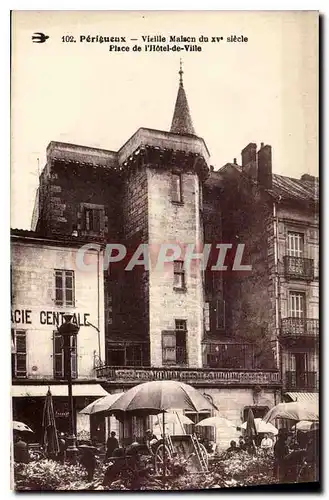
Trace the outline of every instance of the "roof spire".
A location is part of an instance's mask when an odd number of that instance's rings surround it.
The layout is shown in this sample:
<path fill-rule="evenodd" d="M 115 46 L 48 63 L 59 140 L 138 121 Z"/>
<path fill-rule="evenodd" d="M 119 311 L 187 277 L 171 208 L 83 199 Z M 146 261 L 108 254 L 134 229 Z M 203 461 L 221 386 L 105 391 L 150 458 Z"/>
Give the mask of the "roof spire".
<path fill-rule="evenodd" d="M 180 85 L 183 86 L 183 74 L 184 72 L 182 68 L 183 63 L 181 57 L 180 60 L 180 69 L 179 73 L 180 77 Z"/>
<path fill-rule="evenodd" d="M 183 71 L 182 67 L 183 63 L 181 58 L 180 60 L 179 81 L 179 85 L 177 97 L 171 127 L 170 132 L 178 134 L 191 134 L 195 135 L 195 132 L 192 121 L 185 91 L 183 84 Z"/>

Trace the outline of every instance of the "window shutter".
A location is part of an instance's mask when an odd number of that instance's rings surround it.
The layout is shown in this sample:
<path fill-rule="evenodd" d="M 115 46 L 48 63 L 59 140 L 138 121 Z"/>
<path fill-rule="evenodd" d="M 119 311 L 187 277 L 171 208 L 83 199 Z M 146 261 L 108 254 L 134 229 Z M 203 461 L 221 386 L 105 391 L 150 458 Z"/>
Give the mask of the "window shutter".
<path fill-rule="evenodd" d="M 176 332 L 174 331 L 165 331 L 163 332 L 162 333 L 162 340 L 163 362 L 165 363 L 172 362 L 176 363 Z"/>

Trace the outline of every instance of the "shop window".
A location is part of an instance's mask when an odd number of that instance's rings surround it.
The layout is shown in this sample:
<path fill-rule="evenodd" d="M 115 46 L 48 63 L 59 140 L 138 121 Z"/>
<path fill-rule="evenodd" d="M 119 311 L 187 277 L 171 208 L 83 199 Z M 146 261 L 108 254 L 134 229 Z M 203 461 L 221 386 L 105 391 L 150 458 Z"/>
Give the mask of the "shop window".
<path fill-rule="evenodd" d="M 12 373 L 14 377 L 19 378 L 27 378 L 27 346 L 26 331 L 22 330 L 12 330 Z"/>
<path fill-rule="evenodd" d="M 54 371 L 54 378 L 59 379 L 66 379 L 67 375 L 65 372 L 64 354 L 63 345 L 63 337 L 55 330 L 53 340 L 53 349 Z M 77 339 L 74 335 L 70 337 L 71 343 L 71 372 L 72 378 L 77 378 Z"/>
<path fill-rule="evenodd" d="M 74 271 L 70 270 L 55 270 L 55 301 L 56 305 L 65 306 L 74 306 L 74 280 L 75 282 L 74 275 Z"/>

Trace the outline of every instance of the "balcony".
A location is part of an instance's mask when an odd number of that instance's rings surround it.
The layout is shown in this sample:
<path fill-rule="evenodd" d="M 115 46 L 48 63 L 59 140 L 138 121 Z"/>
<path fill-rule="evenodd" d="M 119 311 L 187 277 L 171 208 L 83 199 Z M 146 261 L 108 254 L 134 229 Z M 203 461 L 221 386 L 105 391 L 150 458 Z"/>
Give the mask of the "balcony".
<path fill-rule="evenodd" d="M 318 390 L 317 376 L 317 372 L 304 372 L 298 373 L 294 371 L 286 371 L 286 390 L 303 390 L 314 391 Z"/>
<path fill-rule="evenodd" d="M 319 332 L 319 319 L 303 318 L 295 318 L 289 317 L 281 320 L 281 337 L 291 338 L 306 337 L 314 338 L 318 338 Z"/>
<path fill-rule="evenodd" d="M 314 262 L 312 259 L 302 258 L 300 257 L 284 256 L 284 274 L 287 279 L 298 279 L 302 280 L 311 281 L 314 279 Z"/>
<path fill-rule="evenodd" d="M 241 386 L 241 387 L 258 385 L 266 387 L 270 386 L 275 387 L 281 387 L 280 373 L 276 370 L 264 370 L 230 369 L 226 370 L 222 369 L 198 368 L 170 367 L 120 367 L 104 366 L 96 369 L 97 377 L 105 380 L 110 384 L 117 386 L 130 386 L 138 383 L 156 380 L 172 380 L 179 381 L 196 386 L 206 387 L 217 386 Z"/>

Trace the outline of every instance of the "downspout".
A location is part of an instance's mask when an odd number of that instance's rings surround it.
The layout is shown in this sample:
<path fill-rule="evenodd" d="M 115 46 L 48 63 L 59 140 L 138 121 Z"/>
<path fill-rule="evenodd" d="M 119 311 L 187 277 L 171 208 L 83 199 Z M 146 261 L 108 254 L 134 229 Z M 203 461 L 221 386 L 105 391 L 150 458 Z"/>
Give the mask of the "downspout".
<path fill-rule="evenodd" d="M 101 362 L 101 352 L 100 331 L 100 250 L 98 250 L 97 253 L 97 306 L 98 308 L 97 315 L 98 343 L 98 349 L 99 359 Z"/>
<path fill-rule="evenodd" d="M 274 240 L 274 267 L 275 301 L 275 328 L 276 336 L 275 340 L 276 344 L 276 354 L 277 366 L 282 376 L 282 359 L 279 342 L 280 326 L 281 310 L 280 305 L 280 281 L 278 263 L 278 223 L 277 206 L 275 202 L 273 204 L 273 218 Z"/>

